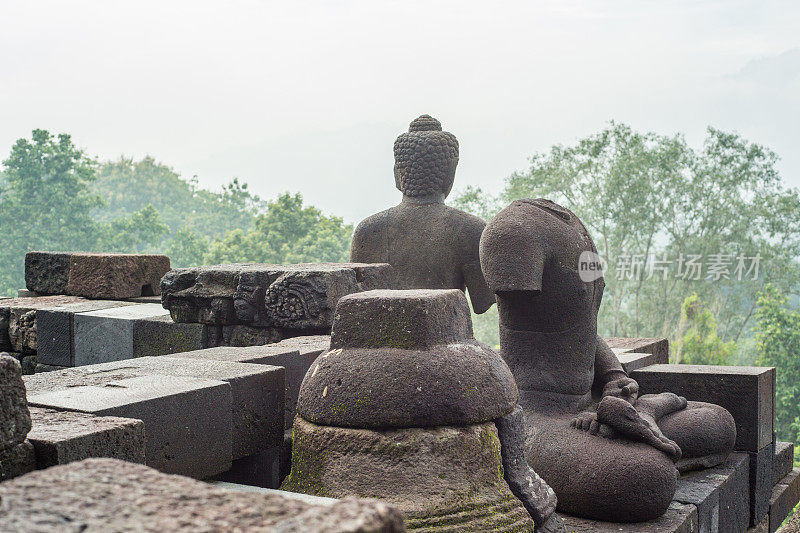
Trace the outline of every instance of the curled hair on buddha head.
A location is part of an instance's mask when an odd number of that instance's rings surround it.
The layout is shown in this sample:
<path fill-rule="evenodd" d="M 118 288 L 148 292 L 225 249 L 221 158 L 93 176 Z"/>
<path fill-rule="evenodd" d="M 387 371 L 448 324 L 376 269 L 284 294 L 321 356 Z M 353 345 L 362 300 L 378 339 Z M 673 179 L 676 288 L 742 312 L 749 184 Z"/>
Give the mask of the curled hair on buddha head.
<path fill-rule="evenodd" d="M 448 195 L 452 187 L 458 160 L 458 142 L 453 134 L 443 131 L 439 121 L 428 115 L 422 115 L 411 122 L 408 132 L 400 135 L 394 143 L 395 166 L 394 171 L 397 188 L 407 196 L 418 197 L 440 194 Z"/>

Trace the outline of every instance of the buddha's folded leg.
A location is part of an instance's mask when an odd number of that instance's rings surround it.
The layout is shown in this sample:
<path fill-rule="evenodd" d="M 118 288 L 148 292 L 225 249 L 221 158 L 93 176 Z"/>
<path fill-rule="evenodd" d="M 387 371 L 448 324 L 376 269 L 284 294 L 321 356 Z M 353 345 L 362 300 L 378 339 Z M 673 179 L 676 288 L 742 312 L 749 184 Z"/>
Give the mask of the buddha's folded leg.
<path fill-rule="evenodd" d="M 659 419 L 657 423 L 664 435 L 678 444 L 682 452 L 682 458 L 676 465 L 680 471 L 684 471 L 717 465 L 724 461 L 733 449 L 736 438 L 736 431 L 734 419 L 728 411 L 720 406 L 711 403 L 689 401 L 685 409 L 669 414 Z"/>

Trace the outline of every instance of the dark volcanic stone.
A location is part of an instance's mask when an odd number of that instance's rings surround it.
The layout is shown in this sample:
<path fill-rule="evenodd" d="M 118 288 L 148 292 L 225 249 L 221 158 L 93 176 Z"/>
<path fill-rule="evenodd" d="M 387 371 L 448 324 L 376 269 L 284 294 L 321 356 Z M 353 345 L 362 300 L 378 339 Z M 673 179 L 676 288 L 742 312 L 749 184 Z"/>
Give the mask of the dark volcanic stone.
<path fill-rule="evenodd" d="M 0 485 L 0 520 L 3 530 L 22 532 L 57 531 L 72 533 L 87 531 L 121 532 L 126 531 L 164 532 L 232 531 L 312 533 L 401 532 L 405 530 L 402 517 L 395 507 L 378 502 L 362 500 L 348 500 L 328 505 L 312 505 L 297 499 L 273 494 L 232 492 L 184 477 L 164 474 L 144 466 L 112 459 L 88 459 L 35 472 Z"/>
<path fill-rule="evenodd" d="M 145 463 L 145 445 L 144 424 L 141 420 L 115 417 L 104 417 L 75 412 L 58 411 L 32 407 L 31 412 L 33 426 L 29 439 L 36 451 L 37 468 L 40 469 L 94 457 L 109 457 L 137 463 Z"/>
<path fill-rule="evenodd" d="M 298 414 L 317 424 L 365 428 L 398 427 L 423 427 L 471 424 L 492 420 L 512 411 L 517 404 L 518 392 L 511 373 L 496 352 L 471 338 L 471 326 L 466 299 L 462 291 L 444 290 L 372 291 L 341 298 L 332 331 L 331 350 L 318 358 L 308 371 L 301 386 L 298 403 Z"/>
<path fill-rule="evenodd" d="M 773 463 L 773 477 L 772 481 L 773 485 L 779 483 L 781 479 L 787 475 L 792 471 L 794 458 L 794 444 L 787 442 L 777 441 L 775 448 L 775 457 Z"/>
<path fill-rule="evenodd" d="M 610 348 L 620 353 L 645 353 L 653 355 L 653 362 L 649 364 L 665 364 L 669 363 L 669 344 L 667 338 L 637 338 L 614 337 L 604 339 Z"/>
<path fill-rule="evenodd" d="M 452 187 L 458 158 L 458 143 L 451 133 L 442 131 L 441 124 L 430 116 L 423 115 L 412 122 L 408 131 L 397 138 L 394 148 L 396 186 L 403 194 L 403 200 L 399 205 L 371 216 L 360 223 L 354 233 L 351 251 L 351 261 L 366 263 L 390 263 L 398 274 L 398 289 L 468 289 L 475 313 L 483 313 L 493 305 L 495 300 L 484 279 L 480 266 L 479 243 L 485 222 L 479 218 L 448 206 L 444 202 Z"/>
<path fill-rule="evenodd" d="M 617 533 L 621 532 L 634 533 L 698 533 L 698 521 L 697 510 L 695 506 L 673 502 L 663 515 L 657 519 L 637 524 L 625 523 L 612 523 L 589 520 L 566 515 L 562 515 L 568 533 Z"/>
<path fill-rule="evenodd" d="M 11 449 L 24 442 L 27 435 L 31 428 L 31 420 L 26 397 L 26 391 L 22 376 L 22 369 L 19 361 L 5 353 L 0 353 L 0 451 Z"/>
<path fill-rule="evenodd" d="M 692 400 L 717 404 L 728 410 L 736 421 L 736 439 L 735 450 L 740 451 L 756 452 L 772 442 L 774 413 L 773 403 L 775 375 L 775 369 L 771 367 L 748 367 L 689 365 L 654 365 L 634 371 L 631 375 L 639 384 L 641 395 L 653 392 L 669 391 Z"/>
<path fill-rule="evenodd" d="M 800 501 L 800 469 L 794 469 L 777 483 L 772 492 L 769 507 L 769 515 L 770 533 L 775 533 L 782 523 Z"/>
<path fill-rule="evenodd" d="M 694 485 L 703 484 L 713 486 L 718 494 L 719 507 L 718 518 L 719 532 L 740 532 L 748 528 L 750 524 L 750 513 L 749 458 L 746 453 L 732 453 L 725 462 L 718 466 L 712 468 L 697 470 L 683 474 L 679 480 L 679 488 L 683 482 L 688 482 Z"/>
<path fill-rule="evenodd" d="M 772 480 L 773 472 L 774 450 L 773 443 L 770 443 L 756 453 L 750 452 L 750 503 L 751 525 L 756 525 L 768 514 L 770 506 L 769 502 L 772 494 L 773 486 Z"/>
<path fill-rule="evenodd" d="M 176 322 L 194 322 L 219 325 L 246 325 L 258 327 L 280 327 L 298 330 L 318 330 L 324 332 L 330 328 L 337 299 L 347 294 L 378 288 L 392 288 L 395 282 L 392 268 L 388 264 L 321 263 L 292 265 L 252 264 L 229 264 L 171 270 L 161 281 L 162 302 Z"/>
<path fill-rule="evenodd" d="M 232 399 L 231 411 L 228 416 L 232 426 L 233 441 L 232 458 L 238 459 L 268 448 L 279 446 L 282 441 L 283 429 L 283 406 L 284 370 L 274 366 L 235 363 L 229 361 L 198 358 L 183 358 L 177 353 L 175 357 L 148 357 L 88 366 L 71 368 L 52 373 L 39 374 L 25 378 L 30 397 L 87 386 L 104 387 L 113 381 L 142 376 L 170 376 L 220 381 L 230 384 Z"/>
<path fill-rule="evenodd" d="M 159 294 L 159 281 L 170 269 L 169 258 L 163 255 L 70 252 L 36 252 L 26 253 L 25 266 L 26 285 L 28 289 L 41 294 L 63 294 L 104 299 L 119 299 L 155 295 Z"/>

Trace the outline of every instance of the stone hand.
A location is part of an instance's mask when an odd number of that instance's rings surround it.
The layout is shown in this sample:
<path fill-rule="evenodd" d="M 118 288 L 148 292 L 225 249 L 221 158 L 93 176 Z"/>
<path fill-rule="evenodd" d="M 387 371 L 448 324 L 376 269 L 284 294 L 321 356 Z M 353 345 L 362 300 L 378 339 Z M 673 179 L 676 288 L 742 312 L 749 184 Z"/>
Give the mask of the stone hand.
<path fill-rule="evenodd" d="M 603 398 L 608 397 L 614 397 L 622 399 L 633 405 L 636 401 L 638 395 L 639 389 L 638 383 L 634 380 L 628 377 L 623 377 L 609 381 L 605 386 L 602 395 Z"/>
<path fill-rule="evenodd" d="M 597 421 L 610 427 L 617 433 L 632 439 L 646 443 L 665 453 L 674 460 L 678 460 L 682 454 L 680 448 L 675 442 L 664 436 L 653 418 L 647 410 L 639 411 L 627 401 L 621 398 L 613 396 L 607 396 L 601 400 L 597 412 Z"/>

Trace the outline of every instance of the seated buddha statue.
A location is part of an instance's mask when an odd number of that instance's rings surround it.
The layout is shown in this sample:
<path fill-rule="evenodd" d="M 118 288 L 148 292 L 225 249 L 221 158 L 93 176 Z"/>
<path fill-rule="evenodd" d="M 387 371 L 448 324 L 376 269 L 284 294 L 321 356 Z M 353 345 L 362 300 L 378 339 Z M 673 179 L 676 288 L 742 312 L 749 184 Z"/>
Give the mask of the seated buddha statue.
<path fill-rule="evenodd" d="M 712 466 L 723 461 L 732 450 L 736 436 L 734 421 L 728 410 L 713 404 L 688 401 L 670 392 L 638 396 L 638 384 L 627 376 L 614 353 L 597 334 L 597 315 L 604 287 L 603 276 L 580 276 L 579 265 L 581 254 L 596 254 L 596 248 L 586 228 L 572 212 L 548 200 L 516 200 L 489 222 L 480 241 L 480 258 L 485 278 L 497 298 L 502 355 L 515 377 L 526 424 L 525 455 L 530 466 L 555 490 L 559 510 L 572 515 L 612 522 L 637 522 L 653 519 L 664 513 L 673 499 L 679 466 L 687 468 Z"/>
<path fill-rule="evenodd" d="M 486 223 L 478 217 L 448 206 L 444 202 L 453 185 L 459 154 L 458 142 L 453 134 L 443 131 L 439 121 L 427 115 L 423 115 L 411 122 L 408 132 L 400 135 L 394 143 L 394 173 L 396 186 L 404 195 L 399 205 L 373 215 L 362 221 L 355 230 L 351 250 L 351 262 L 368 263 L 390 263 L 397 274 L 397 289 L 467 289 L 475 313 L 482 313 L 489 309 L 495 300 L 485 281 L 481 270 L 478 250 L 480 237 Z"/>

